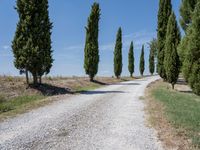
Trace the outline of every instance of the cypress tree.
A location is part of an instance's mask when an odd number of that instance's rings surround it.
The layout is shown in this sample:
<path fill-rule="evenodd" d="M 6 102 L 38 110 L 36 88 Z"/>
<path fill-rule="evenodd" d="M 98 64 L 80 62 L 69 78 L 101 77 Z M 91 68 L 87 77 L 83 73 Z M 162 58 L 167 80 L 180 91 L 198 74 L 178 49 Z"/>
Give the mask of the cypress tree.
<path fill-rule="evenodd" d="M 190 34 L 187 35 L 189 39 L 188 46 L 188 56 L 187 56 L 190 60 L 187 65 L 189 67 L 191 67 L 191 71 L 189 77 L 189 81 L 190 85 L 194 92 L 196 94 L 200 95 L 200 35 L 199 37 L 200 33 L 200 2 L 198 2 L 194 11 L 194 13 L 192 17 L 192 23 L 190 27 L 191 27 L 189 31 L 190 31 Z"/>
<path fill-rule="evenodd" d="M 158 19 L 157 35 L 158 41 L 158 56 L 157 61 L 158 61 L 157 65 L 158 73 L 165 81 L 166 79 L 166 74 L 164 68 L 164 59 L 165 55 L 164 49 L 166 37 L 167 28 L 167 24 L 172 10 L 171 0 L 160 0 L 159 4 Z"/>
<path fill-rule="evenodd" d="M 129 62 L 128 60 L 129 64 L 128 62 L 128 68 L 130 73 L 130 77 L 133 77 L 134 69 L 134 51 L 132 50 L 134 50 L 133 46 L 133 42 L 131 42 L 131 43 L 129 51 L 128 58 Z"/>
<path fill-rule="evenodd" d="M 155 68 L 155 59 L 154 58 L 155 54 L 153 53 L 155 53 L 155 49 L 153 41 L 152 40 L 150 44 L 150 48 L 149 61 L 149 71 L 151 74 L 152 76 L 154 74 Z"/>
<path fill-rule="evenodd" d="M 197 3 L 197 0 L 182 0 L 182 3 L 180 9 L 180 17 L 181 15 L 180 23 L 184 31 L 186 31 L 189 25 L 191 24 L 192 20 L 192 13 L 194 10 Z"/>
<path fill-rule="evenodd" d="M 167 79 L 168 82 L 172 84 L 172 88 L 174 89 L 174 85 L 175 85 L 178 79 L 180 67 L 180 62 L 179 57 L 177 52 L 177 48 L 180 41 L 180 33 L 179 28 L 177 24 L 176 18 L 174 13 L 172 12 L 168 22 L 166 38 L 165 49 L 165 54 L 164 65 L 166 73 Z"/>
<path fill-rule="evenodd" d="M 99 57 L 99 52 L 98 39 L 99 25 L 100 15 L 100 11 L 99 4 L 95 2 L 92 6 L 92 8 L 91 13 L 88 19 L 88 23 L 86 29 L 86 37 L 84 53 L 84 66 L 86 74 L 88 74 L 90 78 L 90 81 L 93 81 L 95 76 L 96 75 L 98 71 Z"/>
<path fill-rule="evenodd" d="M 27 72 L 31 72 L 33 76 L 34 84 L 37 85 L 38 83 L 38 78 L 42 79 L 40 78 L 44 74 L 48 74 L 53 63 L 51 45 L 51 36 L 52 22 L 51 24 L 49 20 L 48 7 L 48 0 L 37 0 L 33 1 L 25 0 L 17 0 L 17 6 L 16 8 L 19 15 L 19 21 L 17 27 L 17 28 L 14 39 L 12 45 L 12 47 L 15 59 L 14 62 L 16 68 L 21 70 L 25 70 Z"/>
<path fill-rule="evenodd" d="M 24 9 L 24 5 L 22 1 L 23 0 L 18 0 L 16 3 L 16 7 L 15 9 L 17 10 L 19 17 L 19 22 L 18 22 L 16 31 L 13 42 L 12 43 L 12 48 L 14 56 L 14 64 L 16 68 L 20 70 L 21 73 L 26 72 L 26 80 L 27 84 L 29 84 L 28 71 L 27 61 L 26 57 L 27 57 L 26 53 L 23 48 L 24 48 L 25 44 L 26 46 L 27 38 L 28 38 L 26 32 L 24 28 L 25 26 L 25 18 Z"/>
<path fill-rule="evenodd" d="M 114 54 L 114 72 L 116 77 L 119 78 L 121 74 L 122 70 L 122 65 L 123 67 L 122 60 L 122 31 L 121 26 L 118 30 L 117 35 L 115 47 Z"/>
<path fill-rule="evenodd" d="M 143 44 L 140 58 L 140 73 L 142 77 L 145 69 L 145 65 L 144 54 L 144 46 Z"/>

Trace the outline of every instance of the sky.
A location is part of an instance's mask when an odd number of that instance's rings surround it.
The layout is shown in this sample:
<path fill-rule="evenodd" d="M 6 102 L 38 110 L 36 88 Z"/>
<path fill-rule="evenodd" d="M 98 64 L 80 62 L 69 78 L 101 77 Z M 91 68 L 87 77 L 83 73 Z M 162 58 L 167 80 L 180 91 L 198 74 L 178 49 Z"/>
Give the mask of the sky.
<path fill-rule="evenodd" d="M 87 19 L 91 10 L 91 5 L 95 2 L 99 2 L 101 10 L 101 17 L 99 27 L 99 47 L 100 59 L 98 76 L 110 76 L 114 75 L 113 70 L 113 54 L 117 31 L 119 27 L 122 27 L 123 37 L 123 69 L 122 76 L 126 76 L 129 75 L 128 70 L 128 51 L 132 40 L 134 44 L 135 62 L 135 75 L 139 75 L 139 61 L 142 45 L 145 44 L 145 74 L 149 74 L 148 64 L 149 48 L 147 43 L 151 40 L 156 37 L 157 21 L 157 16 L 159 0 L 96 0 L 98 1 L 90 0 L 49 0 L 49 12 L 50 18 L 53 23 L 52 36 L 52 44 L 54 63 L 49 75 L 54 76 L 85 76 L 85 72 L 83 67 L 84 55 L 85 31 L 85 27 L 87 24 Z M 19 71 L 13 66 L 13 56 L 11 48 L 11 43 L 14 36 L 18 19 L 18 14 L 14 8 L 16 4 L 16 0 L 0 0 L 0 75 L 12 75 L 19 76 Z M 179 20 L 179 9 L 181 0 L 172 0 L 173 9 L 177 16 L 177 20 Z"/>

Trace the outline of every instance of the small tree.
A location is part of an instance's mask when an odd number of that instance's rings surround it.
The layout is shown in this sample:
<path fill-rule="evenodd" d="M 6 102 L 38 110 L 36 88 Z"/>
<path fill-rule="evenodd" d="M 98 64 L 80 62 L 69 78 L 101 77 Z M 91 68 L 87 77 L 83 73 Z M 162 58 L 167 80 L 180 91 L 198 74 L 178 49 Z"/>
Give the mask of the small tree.
<path fill-rule="evenodd" d="M 176 18 L 174 13 L 172 11 L 170 18 L 168 22 L 167 33 L 166 37 L 165 52 L 164 66 L 165 68 L 167 79 L 168 82 L 171 83 L 173 90 L 175 85 L 178 79 L 180 67 L 180 62 L 179 57 L 177 51 L 177 47 L 180 41 L 180 33 L 179 28 L 177 24 Z"/>
<path fill-rule="evenodd" d="M 145 69 L 145 65 L 144 54 L 144 46 L 143 44 L 140 58 L 140 73 L 142 77 Z"/>
<path fill-rule="evenodd" d="M 154 45 L 150 44 L 150 48 L 149 61 L 149 70 L 152 76 L 154 74 L 155 68 L 155 64 L 154 55 L 155 57 L 154 51 L 155 51 L 153 46 Z"/>
<path fill-rule="evenodd" d="M 86 28 L 86 39 L 84 53 L 84 66 L 86 74 L 88 74 L 90 78 L 90 81 L 93 81 L 95 76 L 96 75 L 98 71 L 99 57 L 99 53 L 98 36 L 99 29 L 100 11 L 99 4 L 95 2 L 92 6 L 91 14 L 90 15 L 88 19 L 88 24 Z"/>
<path fill-rule="evenodd" d="M 122 62 L 122 31 L 121 26 L 118 30 L 116 41 L 114 53 L 114 72 L 116 77 L 119 78 L 121 74 L 122 70 L 122 65 L 123 67 Z"/>
<path fill-rule="evenodd" d="M 129 62 L 128 67 L 130 73 L 130 77 L 133 77 L 134 69 L 134 53 L 133 48 L 134 50 L 133 46 L 133 42 L 131 42 L 130 49 L 129 48 L 128 61 L 129 59 L 128 64 Z"/>

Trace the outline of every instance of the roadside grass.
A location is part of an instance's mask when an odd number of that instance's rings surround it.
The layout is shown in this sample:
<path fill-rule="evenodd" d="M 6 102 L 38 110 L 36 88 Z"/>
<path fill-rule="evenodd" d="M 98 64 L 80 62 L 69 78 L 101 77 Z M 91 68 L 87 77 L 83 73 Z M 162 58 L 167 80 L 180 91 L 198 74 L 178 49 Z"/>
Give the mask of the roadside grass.
<path fill-rule="evenodd" d="M 154 88 L 153 89 L 151 93 L 153 97 L 156 101 L 161 102 L 164 108 L 164 113 L 172 126 L 175 128 L 178 133 L 181 132 L 185 134 L 188 138 L 192 140 L 193 147 L 200 148 L 200 97 L 195 95 L 191 93 L 187 93 L 187 92 L 183 93 L 178 91 L 171 90 L 171 89 L 168 84 L 164 83 Z"/>
<path fill-rule="evenodd" d="M 80 94 L 87 91 L 96 89 L 107 85 L 114 84 L 120 82 L 134 80 L 134 78 L 126 77 L 122 77 L 121 79 L 117 79 L 113 77 L 96 77 L 96 81 L 91 83 L 87 77 L 47 77 L 43 78 L 43 82 L 45 83 L 36 88 L 31 86 L 30 88 L 27 88 L 25 81 L 25 78 L 21 77 L 1 76 L 0 77 L 0 121 L 10 117 L 16 116 L 17 114 L 21 114 L 33 109 L 43 106 L 61 98 L 61 94 L 65 97 L 66 93 L 67 95 L 74 94 Z"/>
<path fill-rule="evenodd" d="M 40 95 L 23 95 L 25 96 L 20 96 L 13 98 L 9 99 L 9 100 L 2 96 L 0 96 L 0 120 L 3 119 L 7 118 L 5 117 L 16 116 L 14 115 L 19 114 L 36 107 L 39 103 L 42 104 L 45 100 L 46 96 Z"/>

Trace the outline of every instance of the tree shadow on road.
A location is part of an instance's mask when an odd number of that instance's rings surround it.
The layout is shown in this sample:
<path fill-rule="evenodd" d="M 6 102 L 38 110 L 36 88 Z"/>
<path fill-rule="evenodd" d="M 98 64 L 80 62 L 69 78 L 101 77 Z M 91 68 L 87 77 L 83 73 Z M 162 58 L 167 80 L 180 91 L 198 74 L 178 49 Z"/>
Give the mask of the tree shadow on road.
<path fill-rule="evenodd" d="M 89 95 L 103 94 L 117 94 L 124 93 L 126 92 L 120 91 L 81 91 L 80 94 Z"/>
<path fill-rule="evenodd" d="M 115 83 L 117 84 L 112 84 L 115 85 L 142 85 L 139 83 Z"/>

